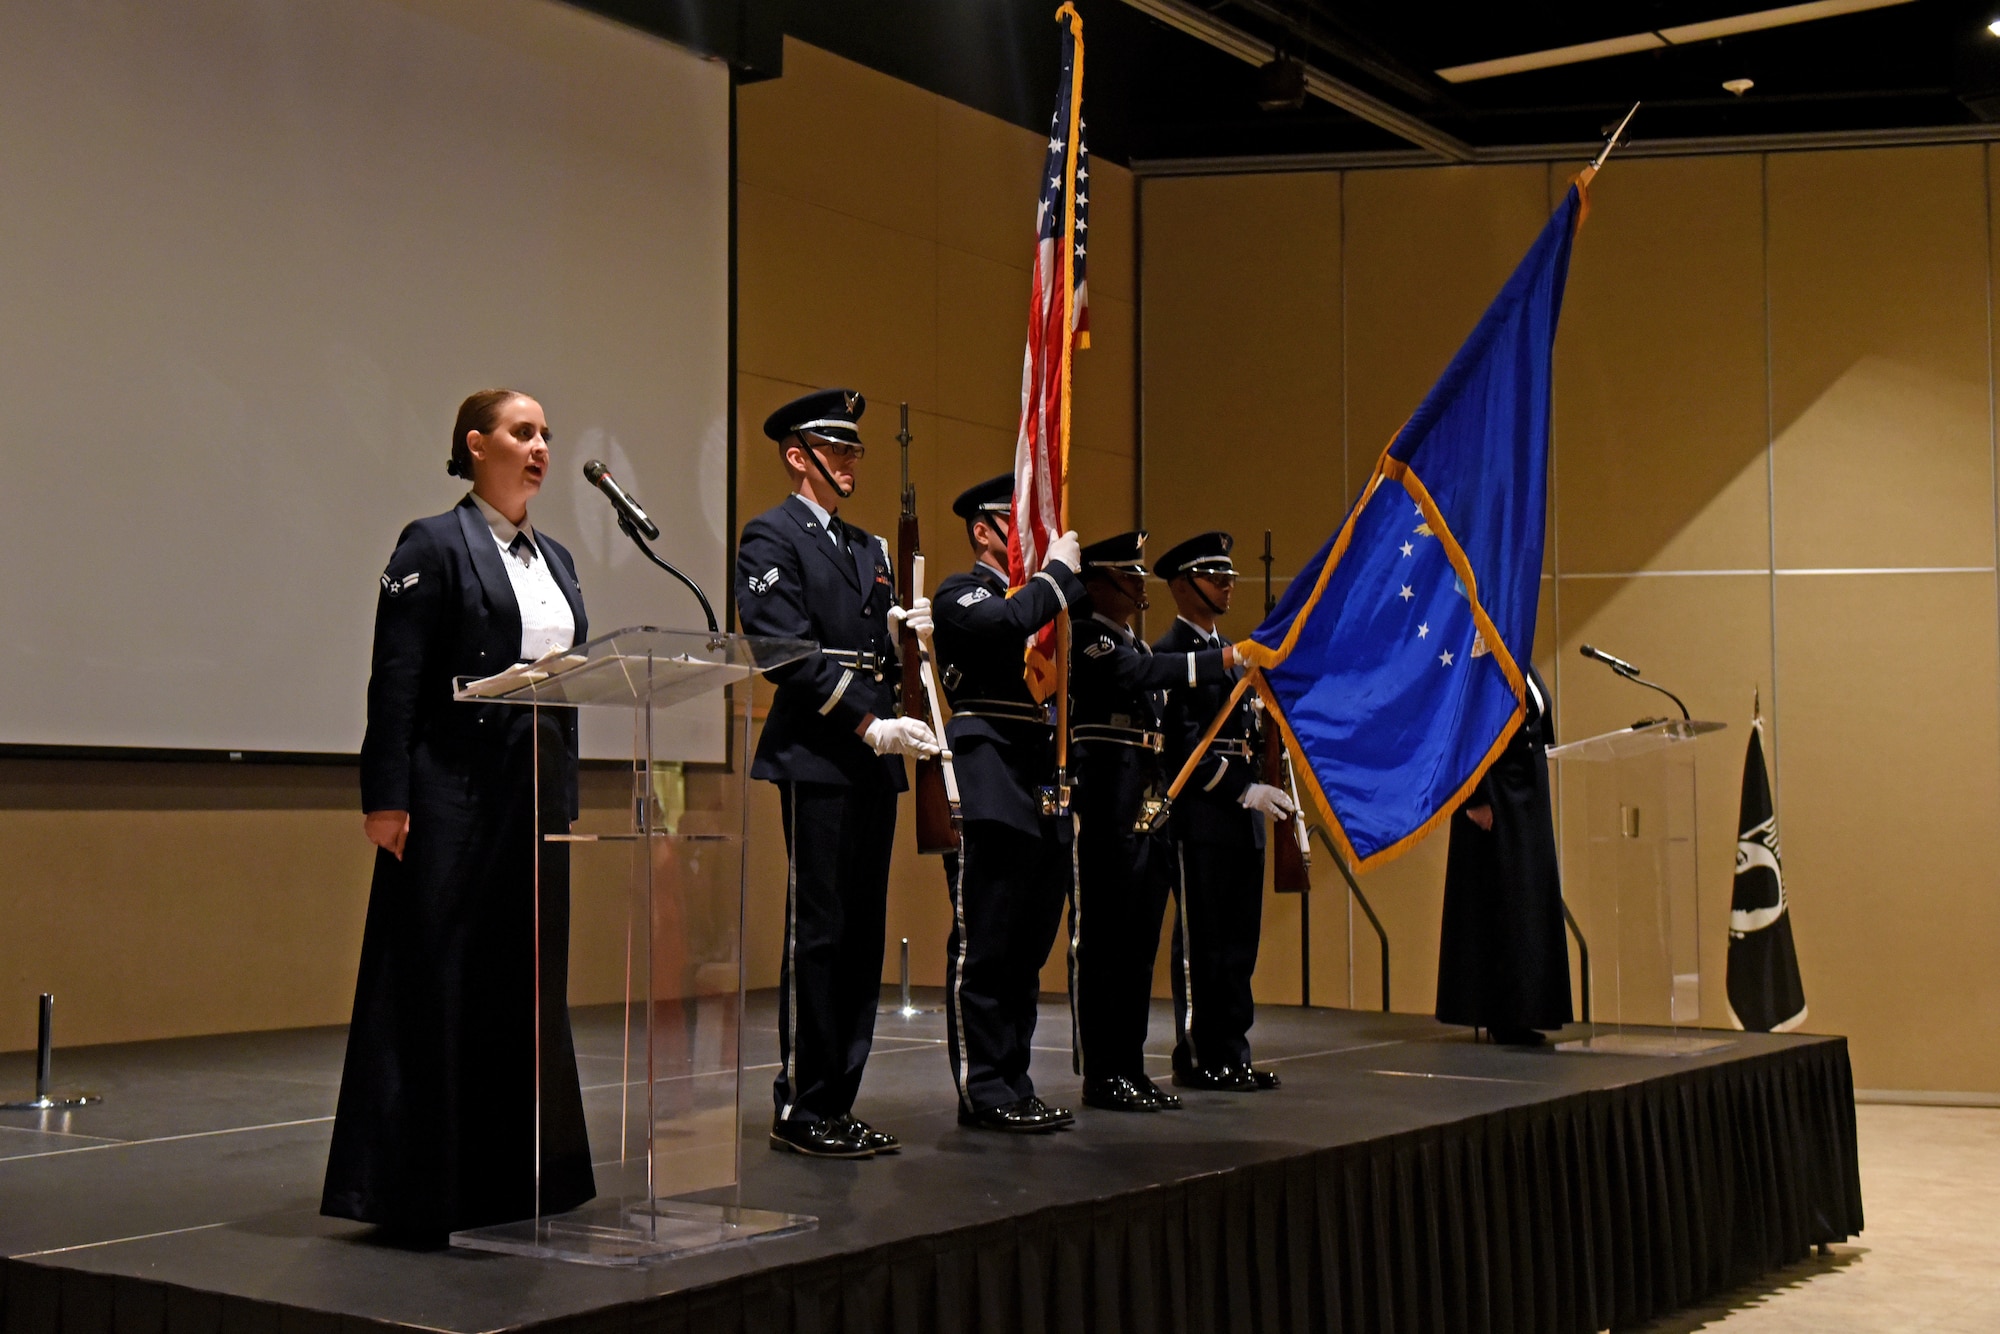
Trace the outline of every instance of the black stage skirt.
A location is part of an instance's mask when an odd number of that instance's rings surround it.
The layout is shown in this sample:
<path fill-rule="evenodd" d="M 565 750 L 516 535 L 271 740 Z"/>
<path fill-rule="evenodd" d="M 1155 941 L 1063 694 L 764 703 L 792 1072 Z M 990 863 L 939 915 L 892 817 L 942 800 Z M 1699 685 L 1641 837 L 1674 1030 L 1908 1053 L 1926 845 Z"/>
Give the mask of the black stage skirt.
<path fill-rule="evenodd" d="M 461 765 L 446 765 L 421 744 L 413 758 L 411 829 L 402 861 L 378 851 L 321 1212 L 427 1235 L 534 1216 L 535 1074 L 534 771 L 528 710 L 506 744 Z M 595 1194 L 568 1009 L 569 875 L 567 844 L 544 844 L 540 856 L 540 1024 L 541 1214 L 576 1208 Z M 557 714 L 541 715 L 543 829 L 565 831 L 569 756 Z"/>

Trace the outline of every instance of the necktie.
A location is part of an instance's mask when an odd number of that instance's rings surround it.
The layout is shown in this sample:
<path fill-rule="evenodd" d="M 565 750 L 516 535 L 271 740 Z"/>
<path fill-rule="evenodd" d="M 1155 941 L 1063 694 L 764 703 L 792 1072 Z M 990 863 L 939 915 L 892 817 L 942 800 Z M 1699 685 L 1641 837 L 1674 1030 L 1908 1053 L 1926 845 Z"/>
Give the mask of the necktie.
<path fill-rule="evenodd" d="M 509 554 L 526 566 L 531 564 L 535 553 L 535 546 L 526 532 L 517 532 L 507 549 Z"/>

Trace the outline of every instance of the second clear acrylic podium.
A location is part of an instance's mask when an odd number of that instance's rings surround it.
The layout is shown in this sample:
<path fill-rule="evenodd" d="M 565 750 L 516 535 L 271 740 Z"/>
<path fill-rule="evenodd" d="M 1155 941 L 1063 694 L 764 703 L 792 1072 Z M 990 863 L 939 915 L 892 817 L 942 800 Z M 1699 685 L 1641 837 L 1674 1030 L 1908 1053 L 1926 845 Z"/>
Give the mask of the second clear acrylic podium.
<path fill-rule="evenodd" d="M 1727 1044 L 1727 1039 L 1705 1038 L 1682 1030 L 1699 1027 L 1701 1003 L 1696 754 L 1700 738 L 1725 726 L 1716 722 L 1674 720 L 1627 728 L 1550 749 L 1565 802 L 1562 867 L 1565 900 L 1587 945 L 1586 983 L 1591 1034 L 1563 1048 L 1643 1054 L 1686 1054 Z M 1667 1031 L 1634 1032 L 1634 1026 Z"/>
<path fill-rule="evenodd" d="M 458 682 L 456 699 L 536 709 L 536 773 L 544 773 L 542 709 L 620 710 L 630 716 L 632 745 L 630 827 L 592 833 L 553 824 L 538 790 L 536 847 L 567 858 L 574 918 L 593 920 L 596 930 L 573 933 L 573 958 L 597 951 L 586 974 L 612 978 L 615 1001 L 571 1009 L 598 1193 L 595 1201 L 565 1214 L 542 1212 L 542 1106 L 536 1100 L 536 1215 L 525 1220 L 453 1234 L 457 1246 L 602 1264 L 637 1264 L 811 1227 L 814 1220 L 777 1209 L 750 1207 L 739 1198 L 743 939 L 750 691 L 740 689 L 728 723 L 735 762 L 723 781 L 719 808 L 689 809 L 678 765 L 655 758 L 656 713 L 720 691 L 814 651 L 809 642 L 643 627 L 621 630 L 485 680 Z M 540 919 L 545 857 L 537 857 L 535 912 Z M 538 1002 L 534 1040 L 539 1071 L 543 1025 Z"/>

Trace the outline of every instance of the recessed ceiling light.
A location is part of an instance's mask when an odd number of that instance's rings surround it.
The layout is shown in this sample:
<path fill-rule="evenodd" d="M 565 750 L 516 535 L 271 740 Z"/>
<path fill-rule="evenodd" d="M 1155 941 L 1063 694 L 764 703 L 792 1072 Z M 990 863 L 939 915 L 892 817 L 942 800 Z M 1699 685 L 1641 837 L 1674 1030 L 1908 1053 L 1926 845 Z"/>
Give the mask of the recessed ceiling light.
<path fill-rule="evenodd" d="M 1754 87 L 1754 80 L 1747 78 L 1736 78 L 1724 82 L 1722 86 L 1724 90 L 1740 97 Z"/>
<path fill-rule="evenodd" d="M 2000 18 L 1996 18 L 1987 25 L 1988 31 L 1996 36 L 2000 36 Z"/>
<path fill-rule="evenodd" d="M 1664 28 L 1434 70 L 1445 82 L 1461 83 L 1532 70 L 1550 68 L 1651 49 L 1705 42 L 1735 35 L 1907 4 L 1913 0 L 1804 0 L 1800 2 L 1712 20 Z"/>

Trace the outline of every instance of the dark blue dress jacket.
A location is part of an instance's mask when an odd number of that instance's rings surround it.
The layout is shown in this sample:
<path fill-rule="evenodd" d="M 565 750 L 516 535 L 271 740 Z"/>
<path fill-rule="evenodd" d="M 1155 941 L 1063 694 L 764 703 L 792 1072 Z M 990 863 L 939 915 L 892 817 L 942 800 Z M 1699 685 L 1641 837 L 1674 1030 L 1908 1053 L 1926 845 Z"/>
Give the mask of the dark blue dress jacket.
<path fill-rule="evenodd" d="M 894 718 L 898 670 L 886 615 L 896 596 L 888 553 L 878 538 L 834 516 L 845 543 L 838 547 L 804 502 L 794 496 L 746 523 L 736 561 L 735 590 L 739 622 L 745 634 L 817 641 L 822 650 L 767 674 L 777 687 L 750 773 L 758 780 L 831 784 L 885 783 L 898 792 L 908 786 L 900 756 L 877 756 L 855 731 L 865 717 Z"/>

